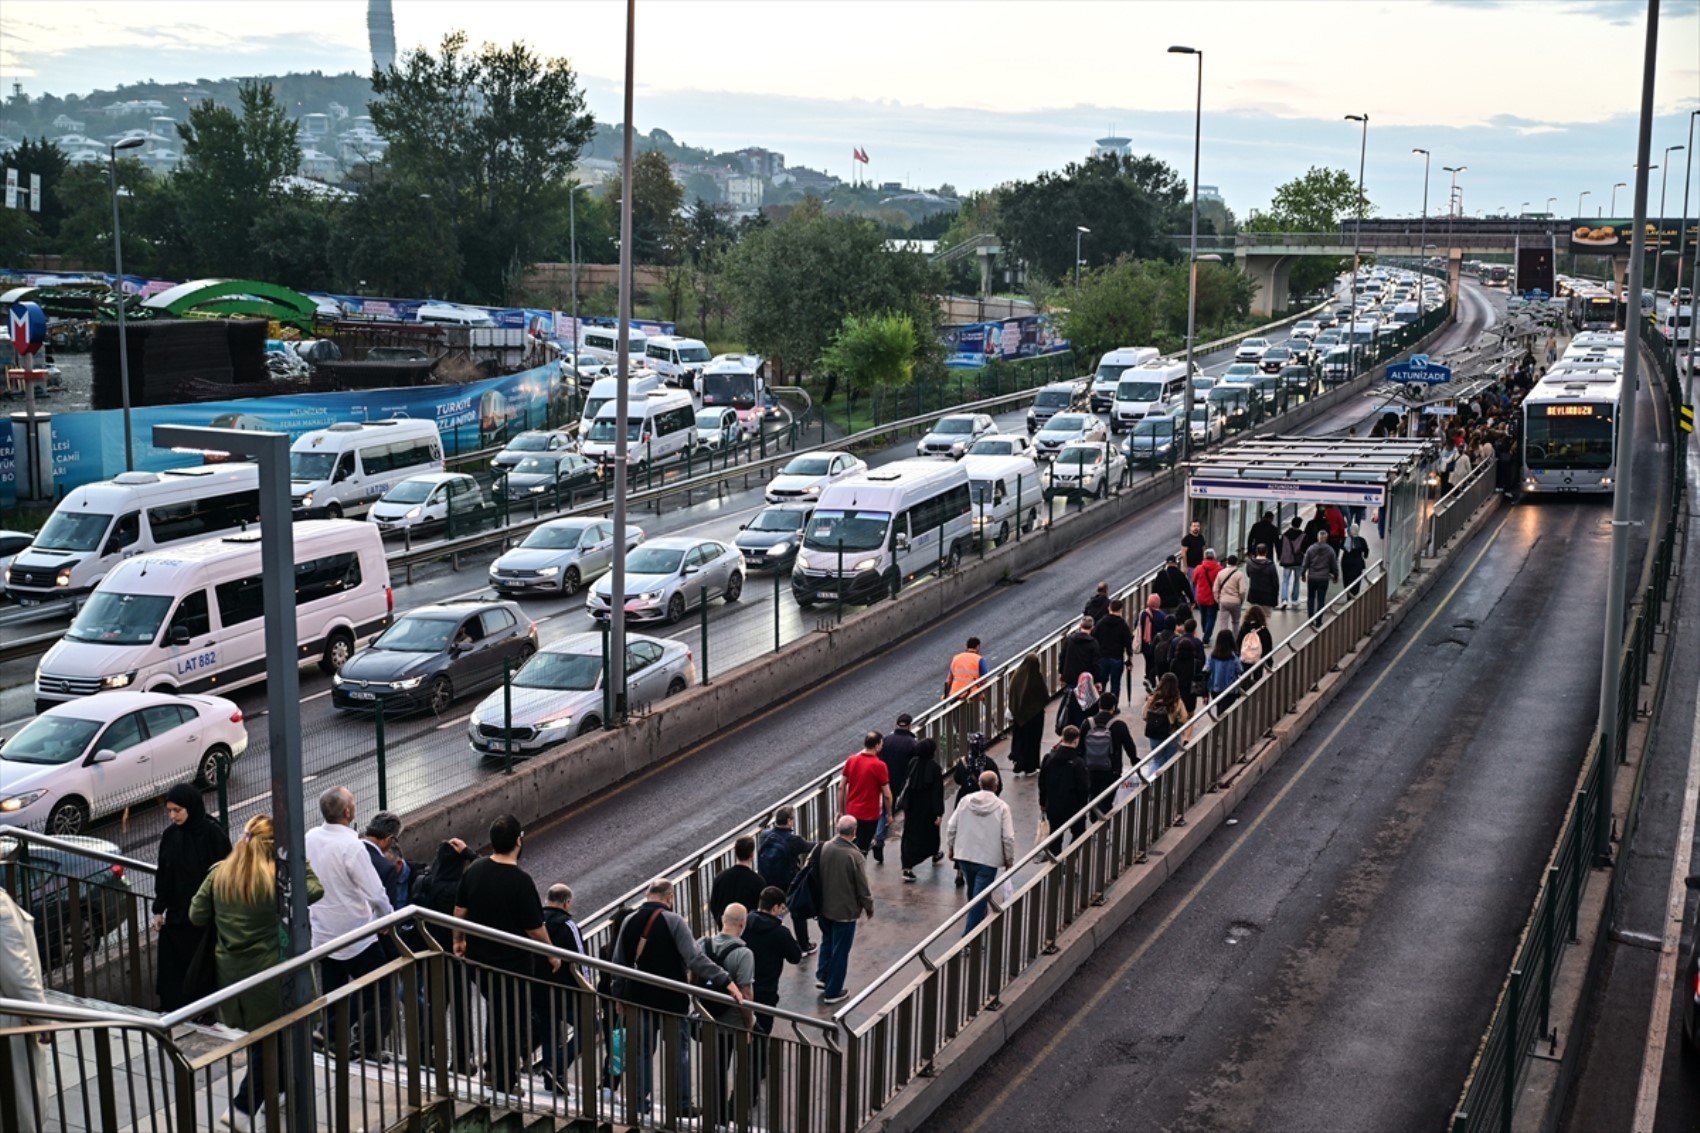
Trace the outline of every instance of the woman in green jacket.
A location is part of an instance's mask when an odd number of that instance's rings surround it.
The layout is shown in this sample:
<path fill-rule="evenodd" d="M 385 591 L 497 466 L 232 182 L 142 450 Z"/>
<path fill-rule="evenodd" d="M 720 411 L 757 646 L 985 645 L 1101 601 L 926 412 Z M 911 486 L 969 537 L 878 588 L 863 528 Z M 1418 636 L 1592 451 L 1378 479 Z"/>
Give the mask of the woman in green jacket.
<path fill-rule="evenodd" d="M 274 826 L 269 815 L 251 817 L 231 853 L 210 871 L 191 901 L 189 921 L 196 926 L 214 925 L 216 940 L 216 970 L 220 987 L 228 987 L 271 968 L 280 963 L 282 927 L 276 906 L 276 867 Z M 223 1023 L 250 1032 L 282 1016 L 280 983 L 273 981 L 226 1001 L 219 1010 Z M 224 1125 L 241 1133 L 250 1129 L 263 1079 L 261 1044 L 250 1045 L 247 1073 L 232 1095 L 232 1107 L 221 1120 Z M 324 890 L 309 866 L 307 870 L 308 901 L 318 901 Z"/>

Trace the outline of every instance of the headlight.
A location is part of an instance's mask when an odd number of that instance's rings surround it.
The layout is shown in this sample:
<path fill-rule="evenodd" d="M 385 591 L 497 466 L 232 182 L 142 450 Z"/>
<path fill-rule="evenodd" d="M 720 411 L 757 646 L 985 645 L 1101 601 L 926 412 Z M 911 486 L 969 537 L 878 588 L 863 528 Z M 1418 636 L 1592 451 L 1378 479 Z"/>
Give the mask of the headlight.
<path fill-rule="evenodd" d="M 10 580 L 11 570 L 9 564 L 0 575 L 3 575 L 3 581 L 9 585 Z"/>
<path fill-rule="evenodd" d="M 560 572 L 559 566 L 548 566 L 550 567 L 540 568 L 537 572 L 537 576 L 542 577 L 549 578 L 557 576 Z"/>
<path fill-rule="evenodd" d="M 926 456 L 925 443 L 924 442 L 917 442 L 916 451 L 917 456 Z"/>
<path fill-rule="evenodd" d="M 135 677 L 137 671 L 132 671 L 128 673 L 112 675 L 102 678 L 101 685 L 102 689 L 117 689 L 129 686 Z"/>
<path fill-rule="evenodd" d="M 314 498 L 314 493 L 310 491 L 302 495 L 298 501 L 299 506 L 306 507 L 312 506 Z"/>
<path fill-rule="evenodd" d="M 810 560 L 805 552 L 800 551 L 795 559 L 795 566 L 800 569 L 808 567 Z"/>
<path fill-rule="evenodd" d="M 537 727 L 540 731 L 558 731 L 569 727 L 573 719 L 573 714 L 569 713 L 564 715 L 543 720 L 538 722 Z"/>
<path fill-rule="evenodd" d="M 952 452 L 959 455 L 963 452 L 965 445 L 961 442 L 952 443 L 951 450 Z"/>
<path fill-rule="evenodd" d="M 661 600 L 664 592 L 658 590 L 645 593 L 639 596 L 641 601 L 653 603 Z"/>
<path fill-rule="evenodd" d="M 789 551 L 791 546 L 790 541 L 781 541 L 768 548 L 768 554 L 773 555 L 782 555 Z"/>
<path fill-rule="evenodd" d="M 14 813 L 38 801 L 47 794 L 46 789 L 27 792 L 0 800 L 0 813 Z"/>
<path fill-rule="evenodd" d="M 416 506 L 406 512 L 403 517 L 407 519 L 418 519 L 422 514 L 422 507 Z"/>
<path fill-rule="evenodd" d="M 332 679 L 333 687 L 342 685 L 344 682 L 344 678 L 339 670 L 338 672 L 332 674 Z"/>
<path fill-rule="evenodd" d="M 56 575 L 55 584 L 58 587 L 68 587 L 71 581 L 74 565 L 61 566 Z"/>
<path fill-rule="evenodd" d="M 423 677 L 417 676 L 415 677 L 394 681 L 391 686 L 397 691 L 407 691 L 419 687 L 423 680 Z"/>
<path fill-rule="evenodd" d="M 856 562 L 852 568 L 855 572 L 859 572 L 876 569 L 878 563 L 878 557 L 869 557 Z"/>
<path fill-rule="evenodd" d="M 805 490 L 805 494 L 812 496 L 818 496 L 822 488 L 818 485 L 811 485 Z"/>

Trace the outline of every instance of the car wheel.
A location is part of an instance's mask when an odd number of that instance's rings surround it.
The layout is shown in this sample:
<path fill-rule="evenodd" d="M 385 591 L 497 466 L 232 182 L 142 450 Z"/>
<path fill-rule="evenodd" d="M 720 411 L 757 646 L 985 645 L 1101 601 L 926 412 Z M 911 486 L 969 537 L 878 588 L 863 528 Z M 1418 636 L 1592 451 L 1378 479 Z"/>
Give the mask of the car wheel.
<path fill-rule="evenodd" d="M 86 805 L 76 798 L 68 798 L 56 804 L 49 814 L 46 821 L 46 833 L 56 837 L 62 837 L 80 834 L 89 824 L 89 812 Z"/>
<path fill-rule="evenodd" d="M 332 675 L 338 672 L 352 655 L 354 645 L 352 637 L 345 631 L 339 630 L 333 632 L 328 638 L 318 665 L 321 671 L 327 675 Z"/>
<path fill-rule="evenodd" d="M 1005 520 L 1001 523 L 999 531 L 994 540 L 994 546 L 1001 546 L 1008 540 L 1010 533 L 1009 521 Z"/>
<path fill-rule="evenodd" d="M 335 502 L 325 505 L 325 511 L 328 518 L 339 519 L 343 517 L 343 510 L 340 504 Z"/>
<path fill-rule="evenodd" d="M 581 737 L 593 734 L 601 730 L 602 724 L 599 717 L 592 715 L 586 717 L 583 721 L 578 731 L 577 736 Z"/>
<path fill-rule="evenodd" d="M 676 623 L 682 620 L 686 611 L 686 602 L 682 593 L 675 592 L 668 603 L 666 616 L 669 623 Z"/>
<path fill-rule="evenodd" d="M 219 775 L 219 768 L 221 764 L 228 770 L 231 765 L 232 757 L 230 750 L 223 745 L 215 744 L 206 749 L 199 762 L 193 784 L 198 788 L 204 790 L 216 787 Z"/>
<path fill-rule="evenodd" d="M 581 584 L 581 577 L 578 568 L 574 567 L 568 567 L 562 578 L 561 592 L 564 597 L 571 597 L 577 593 Z"/>
<path fill-rule="evenodd" d="M 685 692 L 688 686 L 683 676 L 676 676 L 669 682 L 665 695 L 668 697 L 676 696 Z"/>
<path fill-rule="evenodd" d="M 448 677 L 440 675 L 434 678 L 430 686 L 427 703 L 431 712 L 437 716 L 443 715 L 451 706 L 453 699 L 453 692 L 452 683 Z"/>
<path fill-rule="evenodd" d="M 729 577 L 724 594 L 724 600 L 729 604 L 739 601 L 743 585 L 743 578 L 741 574 L 735 573 Z"/>

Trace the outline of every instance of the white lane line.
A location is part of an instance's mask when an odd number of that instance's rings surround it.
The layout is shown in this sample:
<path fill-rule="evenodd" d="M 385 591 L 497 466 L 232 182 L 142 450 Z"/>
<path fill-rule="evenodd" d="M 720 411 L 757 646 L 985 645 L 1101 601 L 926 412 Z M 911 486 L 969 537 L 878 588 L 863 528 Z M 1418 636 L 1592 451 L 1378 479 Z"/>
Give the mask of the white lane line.
<path fill-rule="evenodd" d="M 269 800 L 271 796 L 269 792 L 260 794 L 241 801 L 229 804 L 229 808 L 232 812 Z"/>
<path fill-rule="evenodd" d="M 471 713 L 470 709 L 467 713 L 455 718 L 436 725 L 433 730 L 440 731 L 448 729 L 465 723 L 470 717 Z"/>
<path fill-rule="evenodd" d="M 18 725 L 26 724 L 36 718 L 33 714 L 32 716 L 19 718 L 8 722 L 0 723 L 0 731 L 6 730 Z"/>
<path fill-rule="evenodd" d="M 331 694 L 332 689 L 326 689 L 319 692 L 307 695 L 301 698 L 302 702 L 304 703 L 322 698 Z"/>

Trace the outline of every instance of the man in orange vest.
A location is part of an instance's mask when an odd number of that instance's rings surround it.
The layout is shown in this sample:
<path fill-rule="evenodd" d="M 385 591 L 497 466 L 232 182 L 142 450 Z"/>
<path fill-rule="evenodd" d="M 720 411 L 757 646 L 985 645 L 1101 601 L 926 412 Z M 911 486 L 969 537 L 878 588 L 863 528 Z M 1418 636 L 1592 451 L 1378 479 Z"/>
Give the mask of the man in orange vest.
<path fill-rule="evenodd" d="M 954 656 L 950 663 L 945 689 L 941 699 L 946 699 L 962 694 L 988 672 L 987 663 L 980 653 L 980 639 L 971 636 L 966 643 L 965 649 Z"/>

